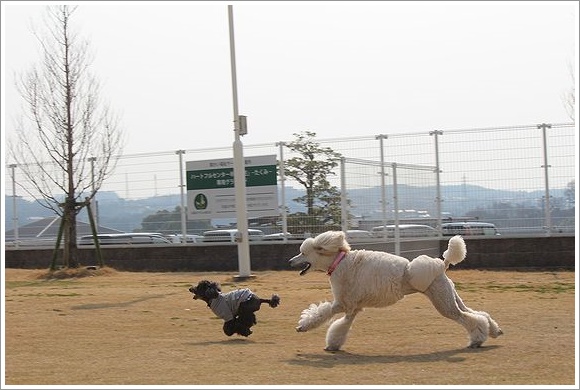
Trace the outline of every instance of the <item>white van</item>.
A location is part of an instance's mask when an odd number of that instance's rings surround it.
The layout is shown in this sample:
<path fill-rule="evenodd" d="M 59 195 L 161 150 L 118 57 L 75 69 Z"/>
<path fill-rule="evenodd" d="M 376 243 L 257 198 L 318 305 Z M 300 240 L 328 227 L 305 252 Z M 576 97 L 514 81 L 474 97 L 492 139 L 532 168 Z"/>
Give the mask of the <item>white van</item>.
<path fill-rule="evenodd" d="M 213 230 L 207 231 L 203 233 L 203 242 L 237 242 L 237 238 L 239 234 L 237 229 L 220 229 L 218 230 Z M 264 235 L 263 231 L 256 229 L 248 229 L 249 241 L 260 241 L 264 239 Z"/>

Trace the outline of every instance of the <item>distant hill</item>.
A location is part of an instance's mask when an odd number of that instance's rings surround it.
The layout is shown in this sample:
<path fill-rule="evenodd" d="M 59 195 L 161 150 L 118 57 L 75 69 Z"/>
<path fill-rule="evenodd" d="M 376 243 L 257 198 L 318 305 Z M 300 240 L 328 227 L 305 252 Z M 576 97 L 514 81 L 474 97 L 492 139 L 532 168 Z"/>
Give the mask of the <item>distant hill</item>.
<path fill-rule="evenodd" d="M 141 227 L 141 222 L 147 216 L 163 210 L 171 211 L 180 205 L 180 194 L 153 197 L 133 200 L 121 198 L 114 192 L 99 192 L 97 198 L 99 225 L 109 228 L 129 232 Z M 506 202 L 519 205 L 540 208 L 544 194 L 543 190 L 533 191 L 515 191 L 497 190 L 471 185 L 442 186 L 441 193 L 443 200 L 442 209 L 448 215 L 458 217 L 479 207 L 488 207 L 497 202 Z M 436 213 L 435 197 L 436 191 L 435 187 L 416 187 L 405 185 L 399 185 L 398 190 L 399 209 L 426 212 L 434 217 Z M 372 188 L 354 189 L 348 191 L 352 206 L 351 214 L 369 219 L 380 219 L 381 215 L 380 205 L 381 187 Z M 43 207 L 37 202 L 16 198 L 16 204 L 19 227 L 38 219 L 55 216 L 52 211 Z M 302 190 L 286 186 L 285 193 L 290 213 L 305 211 L 305 207 L 291 200 L 304 195 Z M 14 228 L 13 200 L 11 196 L 5 196 L 5 230 Z M 564 189 L 555 189 L 550 192 L 553 199 L 560 199 L 564 197 Z M 389 185 L 386 189 L 389 211 L 392 207 L 392 189 Z M 83 211 L 79 216 L 79 221 L 88 222 L 87 214 Z M 367 204 L 375 204 L 375 208 L 368 208 Z"/>

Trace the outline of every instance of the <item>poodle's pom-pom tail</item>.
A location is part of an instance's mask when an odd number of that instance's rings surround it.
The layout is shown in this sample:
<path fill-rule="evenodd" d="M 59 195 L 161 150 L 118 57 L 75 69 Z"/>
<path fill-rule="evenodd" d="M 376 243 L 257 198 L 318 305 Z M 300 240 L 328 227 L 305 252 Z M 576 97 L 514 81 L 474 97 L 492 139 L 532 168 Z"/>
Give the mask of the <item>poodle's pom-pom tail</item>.
<path fill-rule="evenodd" d="M 280 298 L 278 295 L 274 294 L 273 294 L 270 300 L 269 305 L 269 306 L 273 308 L 277 307 L 280 303 Z"/>
<path fill-rule="evenodd" d="M 448 245 L 448 249 L 443 253 L 443 257 L 445 261 L 445 263 L 454 265 L 459 263 L 465 259 L 466 253 L 466 247 L 465 243 L 463 239 L 460 235 L 456 235 L 450 239 Z"/>

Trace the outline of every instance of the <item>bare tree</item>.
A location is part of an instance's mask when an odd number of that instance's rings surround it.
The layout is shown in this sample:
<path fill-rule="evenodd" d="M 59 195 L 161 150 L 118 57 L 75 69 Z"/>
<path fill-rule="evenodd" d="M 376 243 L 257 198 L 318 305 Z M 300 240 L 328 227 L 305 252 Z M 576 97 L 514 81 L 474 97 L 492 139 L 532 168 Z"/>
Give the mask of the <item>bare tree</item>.
<path fill-rule="evenodd" d="M 64 239 L 63 262 L 66 267 L 75 268 L 79 266 L 76 244 L 76 216 L 94 197 L 104 181 L 112 172 L 122 148 L 123 135 L 117 118 L 99 98 L 100 86 L 90 70 L 92 59 L 88 49 L 88 42 L 82 39 L 73 28 L 71 21 L 77 7 L 61 5 L 48 7 L 43 32 L 35 31 L 42 59 L 29 70 L 17 77 L 16 87 L 23 100 L 21 117 L 16 123 L 16 139 L 10 143 L 9 153 L 35 191 L 22 187 L 41 204 L 62 217 L 61 229 Z"/>
<path fill-rule="evenodd" d="M 563 102 L 566 110 L 570 118 L 575 122 L 575 78 L 574 67 L 571 65 L 569 65 L 569 70 L 571 78 L 572 83 L 572 87 L 566 91 L 562 97 Z"/>

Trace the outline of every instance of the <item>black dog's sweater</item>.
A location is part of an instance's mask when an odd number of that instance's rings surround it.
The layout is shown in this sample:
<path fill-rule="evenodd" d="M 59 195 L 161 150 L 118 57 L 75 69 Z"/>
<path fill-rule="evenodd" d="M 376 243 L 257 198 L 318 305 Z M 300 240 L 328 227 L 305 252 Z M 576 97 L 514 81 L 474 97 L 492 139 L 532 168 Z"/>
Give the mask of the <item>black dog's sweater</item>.
<path fill-rule="evenodd" d="M 242 289 L 234 290 L 225 294 L 220 292 L 217 298 L 212 299 L 209 305 L 210 309 L 219 317 L 226 321 L 232 320 L 235 316 L 241 303 L 250 299 L 253 295 L 252 290 L 245 288 L 247 289 Z"/>

